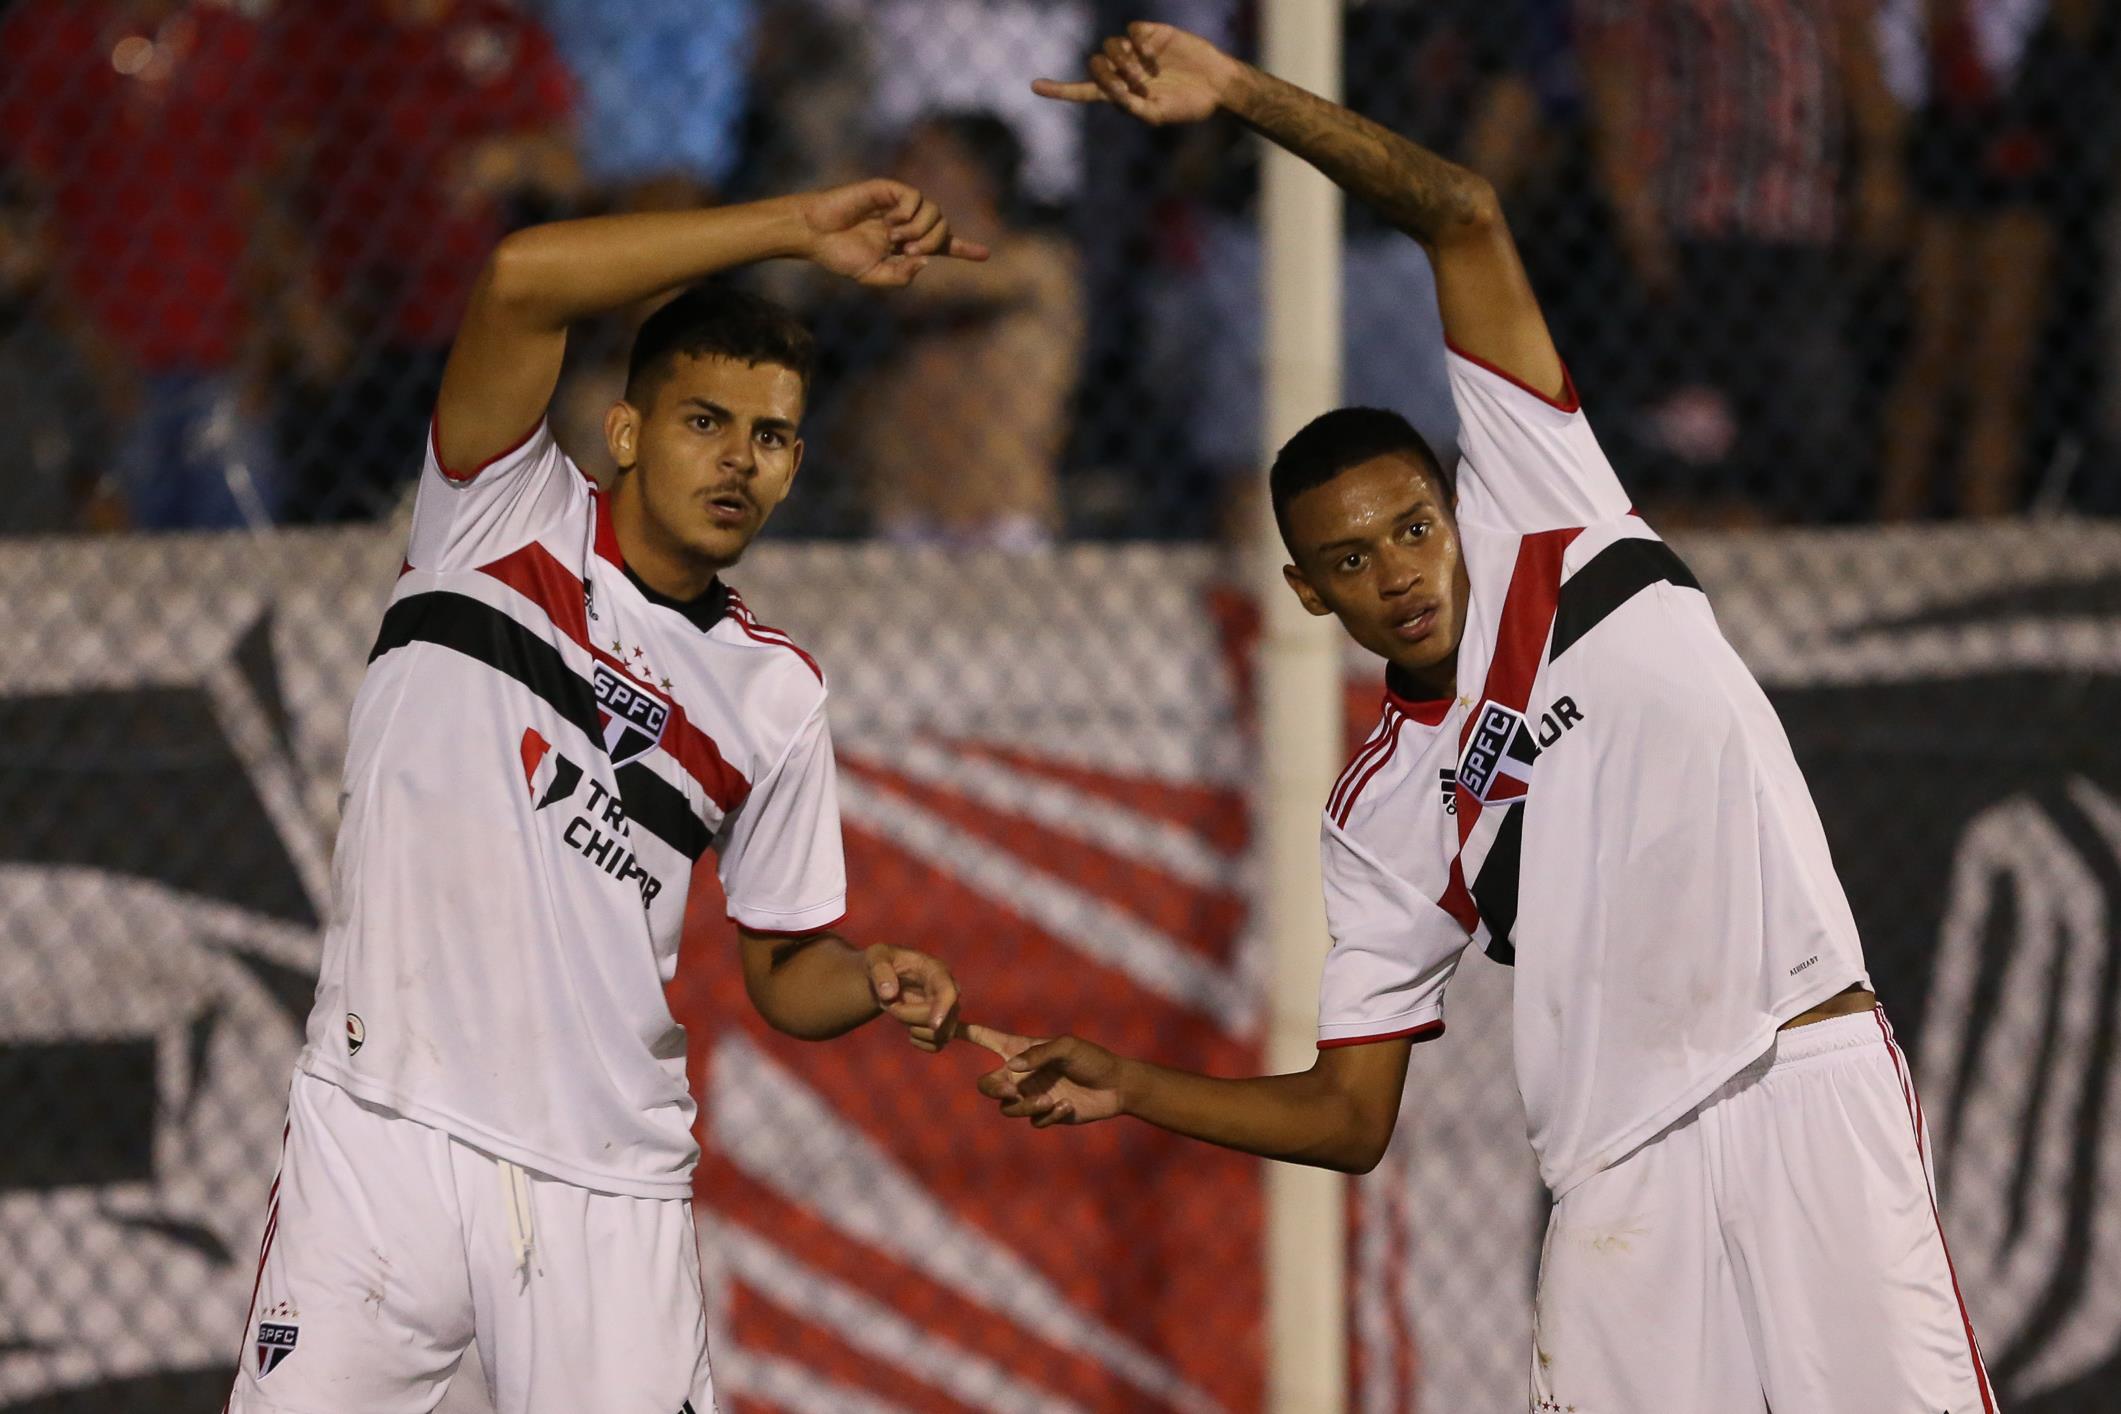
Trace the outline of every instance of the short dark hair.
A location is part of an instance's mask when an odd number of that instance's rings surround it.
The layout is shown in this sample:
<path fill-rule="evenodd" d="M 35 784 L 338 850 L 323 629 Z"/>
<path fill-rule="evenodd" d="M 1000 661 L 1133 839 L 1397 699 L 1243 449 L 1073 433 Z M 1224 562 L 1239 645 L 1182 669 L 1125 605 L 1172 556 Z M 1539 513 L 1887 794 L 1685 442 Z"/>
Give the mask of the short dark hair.
<path fill-rule="evenodd" d="M 1393 454 L 1408 455 L 1436 480 L 1447 502 L 1456 493 L 1453 479 L 1422 435 L 1398 412 L 1370 407 L 1343 407 L 1315 417 L 1281 447 L 1269 473 L 1270 496 L 1277 526 L 1292 556 L 1297 552 L 1288 530 L 1287 507 L 1294 498 L 1375 457 Z"/>
<path fill-rule="evenodd" d="M 720 356 L 756 366 L 768 363 L 793 370 L 807 389 L 815 364 L 815 339 L 795 316 L 777 303 L 733 286 L 710 282 L 689 287 L 654 312 L 641 326 L 631 348 L 625 397 L 638 407 L 651 397 L 677 356 Z"/>

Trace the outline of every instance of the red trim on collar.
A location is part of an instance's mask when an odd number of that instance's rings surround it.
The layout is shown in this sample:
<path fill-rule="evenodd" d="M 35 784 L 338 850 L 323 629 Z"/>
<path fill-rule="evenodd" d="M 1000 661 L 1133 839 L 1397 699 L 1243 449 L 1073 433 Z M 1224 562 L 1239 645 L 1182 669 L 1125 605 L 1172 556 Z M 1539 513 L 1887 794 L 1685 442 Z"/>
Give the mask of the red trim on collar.
<path fill-rule="evenodd" d="M 1413 700 L 1405 698 L 1387 686 L 1384 690 L 1384 701 L 1420 724 L 1431 727 L 1440 725 L 1445 719 L 1455 699 L 1450 697 L 1425 700 Z"/>
<path fill-rule="evenodd" d="M 1546 394 L 1531 386 L 1515 374 L 1465 350 L 1447 337 L 1446 346 L 1449 351 L 1520 389 L 1560 412 L 1571 414 L 1581 411 L 1581 402 L 1571 374 L 1564 362 L 1562 370 L 1564 381 L 1562 395 L 1558 398 Z"/>

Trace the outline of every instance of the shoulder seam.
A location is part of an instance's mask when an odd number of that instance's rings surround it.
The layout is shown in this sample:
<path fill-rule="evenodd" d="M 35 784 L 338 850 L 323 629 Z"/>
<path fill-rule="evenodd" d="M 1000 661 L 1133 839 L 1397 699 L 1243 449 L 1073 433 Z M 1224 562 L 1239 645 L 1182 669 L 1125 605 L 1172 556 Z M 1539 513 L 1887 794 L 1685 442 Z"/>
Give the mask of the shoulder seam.
<path fill-rule="evenodd" d="M 731 587 L 728 598 L 728 617 L 748 637 L 762 644 L 784 648 L 796 655 L 823 686 L 825 677 L 818 661 L 784 632 L 761 623 L 749 609 L 739 592 Z"/>

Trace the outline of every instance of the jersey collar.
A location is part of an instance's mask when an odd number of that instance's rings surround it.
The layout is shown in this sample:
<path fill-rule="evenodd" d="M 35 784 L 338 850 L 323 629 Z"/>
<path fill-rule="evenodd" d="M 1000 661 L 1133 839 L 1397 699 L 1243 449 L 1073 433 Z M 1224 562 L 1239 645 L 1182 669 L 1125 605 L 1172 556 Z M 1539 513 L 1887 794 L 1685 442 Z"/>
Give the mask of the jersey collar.
<path fill-rule="evenodd" d="M 699 595 L 688 601 L 681 601 L 656 591 L 637 575 L 630 566 L 624 566 L 624 574 L 650 604 L 678 613 L 703 632 L 709 631 L 727 615 L 729 606 L 730 590 L 718 577 Z"/>
<path fill-rule="evenodd" d="M 1385 680 L 1385 697 L 1387 702 L 1412 719 L 1426 726 L 1437 726 L 1443 722 L 1452 705 L 1452 699 L 1448 697 L 1433 699 L 1416 699 L 1411 695 L 1417 690 L 1396 666 L 1388 665 Z"/>

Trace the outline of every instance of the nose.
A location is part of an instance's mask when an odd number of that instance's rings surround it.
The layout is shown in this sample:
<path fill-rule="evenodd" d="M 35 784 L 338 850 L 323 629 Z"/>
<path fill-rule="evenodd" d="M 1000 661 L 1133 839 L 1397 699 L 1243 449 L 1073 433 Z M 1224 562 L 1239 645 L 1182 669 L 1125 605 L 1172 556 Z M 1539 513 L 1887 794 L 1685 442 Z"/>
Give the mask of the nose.
<path fill-rule="evenodd" d="M 1384 598 L 1393 599 L 1410 592 L 1421 584 L 1423 577 L 1420 558 L 1398 546 L 1390 546 L 1381 552 L 1379 563 L 1379 592 Z"/>
<path fill-rule="evenodd" d="M 725 441 L 717 462 L 723 470 L 748 476 L 755 470 L 755 454 L 751 437 L 742 431 L 732 431 Z"/>

